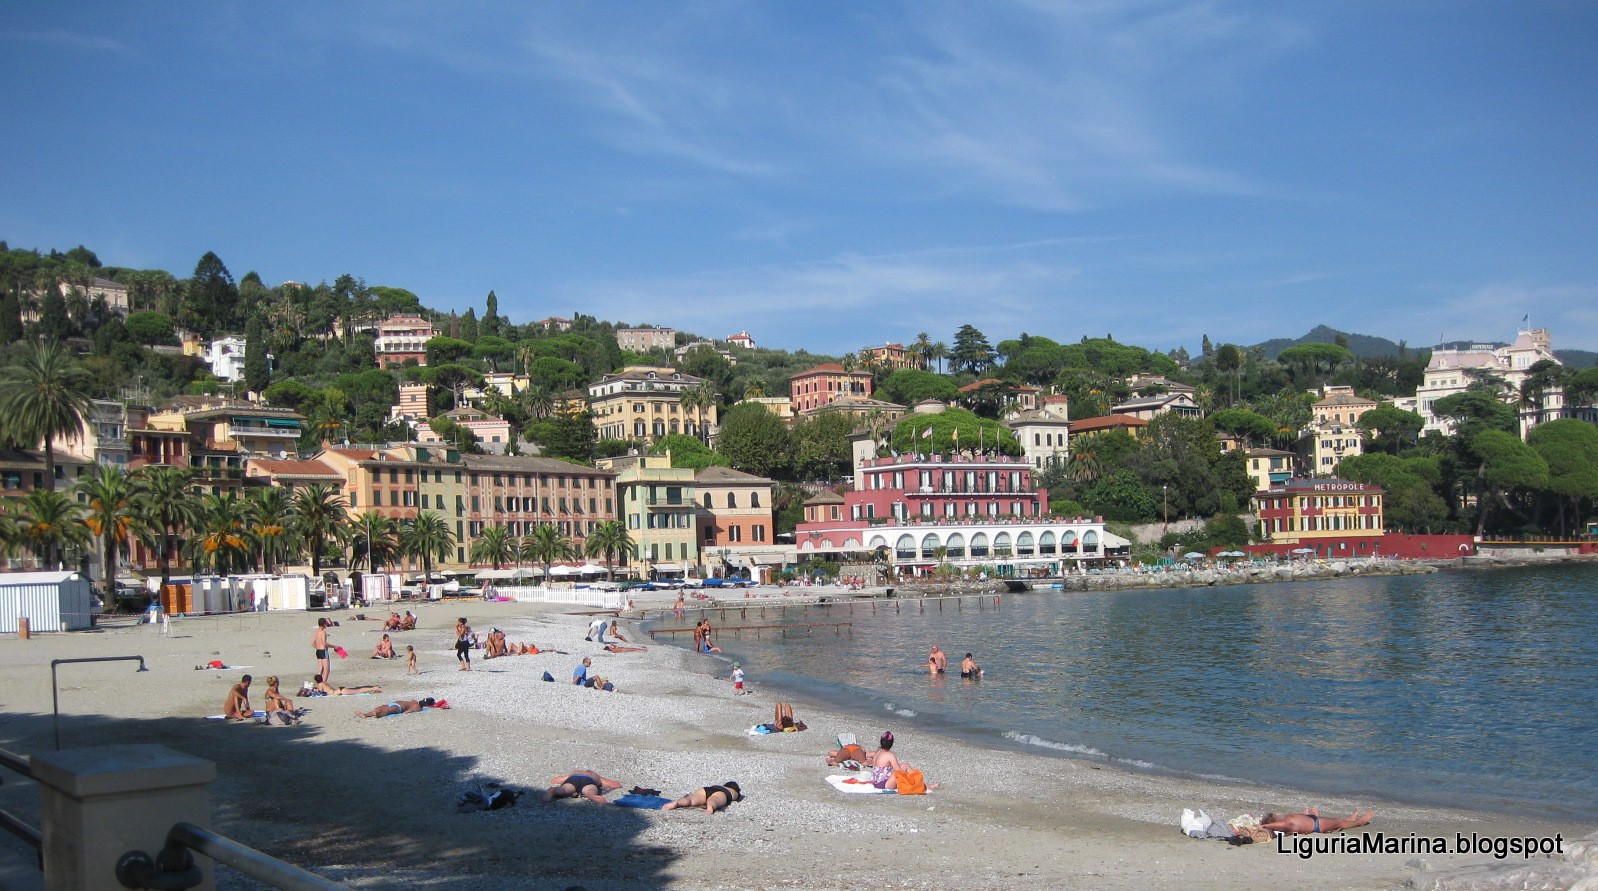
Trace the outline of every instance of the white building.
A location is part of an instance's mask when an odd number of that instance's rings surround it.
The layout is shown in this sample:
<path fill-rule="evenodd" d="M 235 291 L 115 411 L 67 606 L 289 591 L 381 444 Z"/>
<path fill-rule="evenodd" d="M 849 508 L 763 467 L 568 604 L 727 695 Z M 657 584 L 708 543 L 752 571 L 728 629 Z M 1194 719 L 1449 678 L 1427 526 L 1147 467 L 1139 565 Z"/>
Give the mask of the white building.
<path fill-rule="evenodd" d="M 245 343 L 243 338 L 231 335 L 211 341 L 202 357 L 209 365 L 214 375 L 220 379 L 232 383 L 242 380 L 244 375 Z"/>
<path fill-rule="evenodd" d="M 1519 391 L 1533 365 L 1544 360 L 1562 364 L 1552 350 L 1549 332 L 1545 329 L 1520 329 L 1513 344 L 1499 347 L 1489 344 L 1475 344 L 1463 349 L 1438 349 L 1433 352 L 1421 385 L 1417 389 L 1413 408 L 1423 419 L 1422 435 L 1432 432 L 1453 434 L 1453 422 L 1434 413 L 1433 406 L 1437 400 L 1465 391 L 1473 381 L 1472 372 L 1492 373 L 1502 379 L 1505 385 L 1502 395 L 1504 401 L 1519 404 Z M 1563 394 L 1555 388 L 1544 395 L 1541 405 L 1520 407 L 1522 437 L 1533 426 L 1545 419 L 1558 416 L 1563 404 Z"/>
<path fill-rule="evenodd" d="M 1025 459 L 1037 469 L 1068 463 L 1070 457 L 1069 440 L 1070 423 L 1067 396 L 1062 394 L 1043 396 L 1041 407 L 1035 410 L 1018 412 L 1004 421 L 1022 447 Z"/>

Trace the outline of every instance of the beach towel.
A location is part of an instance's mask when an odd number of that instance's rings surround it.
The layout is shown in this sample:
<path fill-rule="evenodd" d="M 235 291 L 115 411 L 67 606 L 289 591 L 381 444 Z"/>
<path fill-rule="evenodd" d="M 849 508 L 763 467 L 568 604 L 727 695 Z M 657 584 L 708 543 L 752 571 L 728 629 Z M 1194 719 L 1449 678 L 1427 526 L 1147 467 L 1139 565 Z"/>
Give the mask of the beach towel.
<path fill-rule="evenodd" d="M 222 714 L 216 714 L 218 715 L 206 716 L 205 720 L 220 721 L 228 720 L 227 716 Z M 259 719 L 264 719 L 266 715 L 265 711 L 256 710 L 252 713 L 252 717 Z"/>
<path fill-rule="evenodd" d="M 633 808 L 658 810 L 671 800 L 660 796 L 644 795 L 629 793 L 616 798 L 613 803 L 620 806 Z"/>
<path fill-rule="evenodd" d="M 825 778 L 826 782 L 841 792 L 856 794 L 896 794 L 893 790 L 879 789 L 873 786 L 870 781 L 843 775 L 833 775 Z"/>
<path fill-rule="evenodd" d="M 237 670 L 254 668 L 250 665 L 231 665 L 225 664 L 217 660 L 213 660 L 207 664 L 202 666 L 196 666 L 196 670 Z"/>

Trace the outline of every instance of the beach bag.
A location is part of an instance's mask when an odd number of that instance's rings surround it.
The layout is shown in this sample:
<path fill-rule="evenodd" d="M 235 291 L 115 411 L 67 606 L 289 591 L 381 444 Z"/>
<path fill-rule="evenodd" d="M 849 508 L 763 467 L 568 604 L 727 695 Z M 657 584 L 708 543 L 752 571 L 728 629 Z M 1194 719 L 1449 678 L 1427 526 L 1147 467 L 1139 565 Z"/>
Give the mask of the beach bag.
<path fill-rule="evenodd" d="M 547 671 L 544 671 L 541 679 L 545 682 L 553 682 L 556 680 L 551 673 Z"/>
<path fill-rule="evenodd" d="M 922 771 L 914 768 L 897 769 L 893 772 L 896 779 L 896 791 L 901 795 L 923 795 L 927 793 L 926 785 Z"/>

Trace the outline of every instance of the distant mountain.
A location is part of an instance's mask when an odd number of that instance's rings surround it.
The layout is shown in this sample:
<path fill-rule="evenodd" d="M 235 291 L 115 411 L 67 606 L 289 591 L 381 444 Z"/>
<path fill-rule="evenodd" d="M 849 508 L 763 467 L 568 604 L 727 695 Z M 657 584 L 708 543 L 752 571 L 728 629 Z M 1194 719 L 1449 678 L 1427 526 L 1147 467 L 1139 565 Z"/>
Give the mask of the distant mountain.
<path fill-rule="evenodd" d="M 1340 334 L 1346 337 L 1348 347 L 1357 357 L 1398 356 L 1400 345 L 1384 338 L 1340 332 L 1325 325 L 1320 325 L 1298 339 L 1276 338 L 1261 343 L 1254 347 L 1264 351 L 1264 357 L 1275 359 L 1283 349 L 1306 343 L 1334 343 Z M 1554 351 L 1565 367 L 1578 369 L 1598 366 L 1598 352 L 1573 349 L 1559 349 Z M 1466 349 L 1478 345 L 1487 345 L 1495 348 L 1508 345 L 1501 341 L 1452 341 L 1434 346 L 1445 349 Z M 1409 346 L 1410 355 L 1433 349 L 1433 344 L 1420 347 Z"/>
<path fill-rule="evenodd" d="M 1340 332 L 1325 325 L 1319 325 L 1305 335 L 1296 339 L 1276 338 L 1258 344 L 1254 347 L 1263 350 L 1266 358 L 1275 359 L 1281 351 L 1293 346 L 1308 343 L 1336 343 L 1338 335 L 1345 336 L 1349 350 L 1361 358 L 1380 356 L 1396 356 L 1400 353 L 1399 344 L 1384 338 Z M 1417 348 L 1409 347 L 1411 355 Z"/>
<path fill-rule="evenodd" d="M 1581 369 L 1598 366 L 1598 352 L 1572 349 L 1556 349 L 1555 353 L 1563 364 L 1568 368 Z"/>

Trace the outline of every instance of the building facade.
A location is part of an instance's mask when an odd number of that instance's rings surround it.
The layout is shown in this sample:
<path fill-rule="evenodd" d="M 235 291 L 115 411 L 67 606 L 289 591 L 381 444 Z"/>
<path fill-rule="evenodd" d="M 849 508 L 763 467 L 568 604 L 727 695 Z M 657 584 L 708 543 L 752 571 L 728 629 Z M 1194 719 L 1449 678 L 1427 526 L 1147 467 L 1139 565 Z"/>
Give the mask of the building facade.
<path fill-rule="evenodd" d="M 1436 413 L 1433 407 L 1438 400 L 1464 391 L 1481 376 L 1490 375 L 1502 379 L 1501 398 L 1520 407 L 1522 437 L 1537 423 L 1560 416 L 1564 398 L 1558 387 L 1551 388 L 1532 404 L 1522 403 L 1520 391 L 1532 366 L 1541 361 L 1562 364 L 1551 348 L 1551 338 L 1547 329 L 1521 328 L 1512 344 L 1505 346 L 1478 343 L 1462 349 L 1437 349 L 1433 351 L 1421 384 L 1417 389 L 1413 410 L 1424 420 L 1421 435 L 1432 432 L 1452 435 L 1454 426 L 1453 421 Z"/>
<path fill-rule="evenodd" d="M 773 549 L 775 533 L 772 495 L 774 484 L 771 480 L 725 467 L 709 467 L 695 473 L 695 492 L 699 503 L 695 513 L 701 559 L 707 575 L 725 575 L 728 569 L 748 569 L 754 560 Z"/>
<path fill-rule="evenodd" d="M 924 362 L 919 353 L 908 349 L 899 343 L 887 343 L 880 347 L 870 347 L 860 350 L 859 355 L 863 365 L 869 365 L 888 370 L 911 369 L 924 369 Z"/>
<path fill-rule="evenodd" d="M 618 344 L 623 351 L 642 354 L 652 349 L 672 350 L 675 346 L 676 329 L 661 327 L 638 327 L 636 328 L 617 328 L 615 332 Z"/>
<path fill-rule="evenodd" d="M 699 563 L 695 472 L 688 468 L 672 468 L 670 453 L 662 455 L 630 455 L 601 459 L 597 462 L 601 468 L 614 472 L 617 492 L 617 516 L 624 521 L 637 549 L 644 576 L 651 578 L 687 576 Z"/>
<path fill-rule="evenodd" d="M 683 395 L 703 385 L 703 379 L 664 367 L 630 366 L 618 372 L 607 373 L 588 387 L 588 400 L 599 439 L 640 440 L 651 442 L 668 434 L 685 434 L 703 439 L 713 436 L 718 423 L 718 407 L 713 399 L 709 405 L 690 407 L 683 405 Z"/>
<path fill-rule="evenodd" d="M 1298 448 L 1305 467 L 1313 474 L 1333 474 L 1343 459 L 1363 454 L 1363 434 L 1357 423 L 1365 413 L 1377 407 L 1377 401 L 1356 395 L 1351 386 L 1326 386 L 1323 391 L 1323 398 L 1313 405 L 1311 422 L 1299 433 Z"/>
<path fill-rule="evenodd" d="M 1384 534 L 1383 491 L 1380 487 L 1337 479 L 1314 479 L 1292 478 L 1253 495 L 1254 512 L 1259 517 L 1259 532 L 1271 544 L 1296 544 L 1315 548 L 1343 540 L 1354 541 L 1379 538 Z"/>
<path fill-rule="evenodd" d="M 243 379 L 246 347 L 245 340 L 241 337 L 231 335 L 210 341 L 203 356 L 215 377 L 230 383 L 236 383 Z"/>
<path fill-rule="evenodd" d="M 1295 467 L 1297 456 L 1293 452 L 1264 448 L 1255 448 L 1245 450 L 1247 471 L 1253 480 L 1256 491 L 1264 491 L 1284 483 L 1295 476 Z"/>
<path fill-rule="evenodd" d="M 868 398 L 872 395 L 873 377 L 868 371 L 847 371 L 837 363 L 823 363 L 790 377 L 790 410 L 795 415 L 823 406 L 843 396 Z"/>
<path fill-rule="evenodd" d="M 1069 403 L 1067 395 L 1049 395 L 1043 397 L 1041 406 L 1037 410 L 1017 412 L 1004 421 L 1023 449 L 1023 458 L 1036 469 L 1064 465 L 1070 458 L 1070 436 Z"/>
<path fill-rule="evenodd" d="M 410 361 L 423 366 L 427 364 L 426 342 L 439 333 L 430 322 L 418 315 L 395 315 L 377 324 L 374 349 L 377 365 L 381 368 L 399 367 Z"/>

